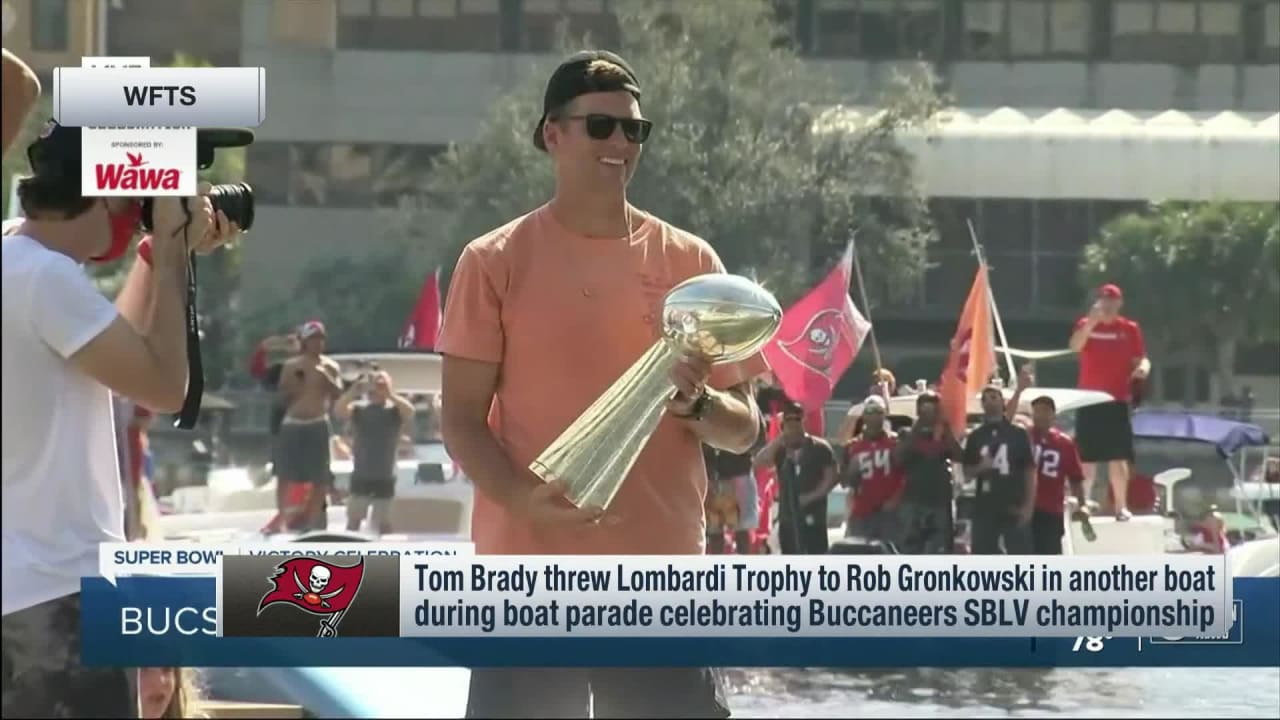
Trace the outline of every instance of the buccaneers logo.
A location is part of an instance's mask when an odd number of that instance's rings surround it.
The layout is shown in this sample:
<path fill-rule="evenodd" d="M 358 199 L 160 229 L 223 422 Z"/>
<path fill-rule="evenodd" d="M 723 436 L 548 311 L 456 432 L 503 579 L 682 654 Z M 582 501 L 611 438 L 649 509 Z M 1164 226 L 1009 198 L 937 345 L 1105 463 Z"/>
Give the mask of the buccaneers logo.
<path fill-rule="evenodd" d="M 807 368 L 827 377 L 834 362 L 836 350 L 841 343 L 844 323 L 840 312 L 835 310 L 823 310 L 813 316 L 802 332 L 793 340 L 779 343 L 779 347 L 788 355 Z"/>

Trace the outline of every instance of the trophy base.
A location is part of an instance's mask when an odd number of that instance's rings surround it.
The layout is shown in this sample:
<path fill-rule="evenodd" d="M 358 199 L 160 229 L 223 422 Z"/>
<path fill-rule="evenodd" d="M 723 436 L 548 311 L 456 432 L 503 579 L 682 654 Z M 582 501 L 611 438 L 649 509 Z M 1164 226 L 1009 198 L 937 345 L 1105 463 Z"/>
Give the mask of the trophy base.
<path fill-rule="evenodd" d="M 668 342 L 660 341 L 652 346 L 529 466 L 530 470 L 544 481 L 561 480 L 567 484 L 566 496 L 575 506 L 608 508 L 661 419 L 674 388 L 668 375 L 677 358 L 677 352 Z"/>

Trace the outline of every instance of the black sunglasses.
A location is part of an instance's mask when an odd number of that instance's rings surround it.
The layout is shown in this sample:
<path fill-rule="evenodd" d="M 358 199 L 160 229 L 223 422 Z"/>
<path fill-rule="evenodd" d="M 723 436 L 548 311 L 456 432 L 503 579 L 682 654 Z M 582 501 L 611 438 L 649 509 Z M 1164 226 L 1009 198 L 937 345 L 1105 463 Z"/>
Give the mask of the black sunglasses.
<path fill-rule="evenodd" d="M 616 127 L 621 126 L 624 137 L 633 144 L 643 144 L 648 138 L 653 126 L 651 121 L 633 118 L 620 118 L 608 115 L 591 113 L 585 115 L 565 116 L 560 119 L 575 120 L 580 119 L 584 121 L 584 126 L 589 137 L 596 140 L 606 140 L 612 136 Z"/>

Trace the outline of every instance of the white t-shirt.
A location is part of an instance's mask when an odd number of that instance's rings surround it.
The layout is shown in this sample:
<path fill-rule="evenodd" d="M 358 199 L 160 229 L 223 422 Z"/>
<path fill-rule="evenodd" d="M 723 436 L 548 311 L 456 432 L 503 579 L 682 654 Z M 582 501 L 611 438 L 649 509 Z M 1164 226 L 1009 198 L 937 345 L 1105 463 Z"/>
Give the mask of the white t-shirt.
<path fill-rule="evenodd" d="M 3 517 L 2 598 L 4 615 L 80 591 L 80 577 L 98 575 L 98 544 L 124 541 L 122 494 L 110 390 L 72 366 L 70 357 L 109 326 L 118 314 L 115 308 L 94 286 L 82 265 L 22 234 L 2 237 L 2 294 L 3 416 Z"/>

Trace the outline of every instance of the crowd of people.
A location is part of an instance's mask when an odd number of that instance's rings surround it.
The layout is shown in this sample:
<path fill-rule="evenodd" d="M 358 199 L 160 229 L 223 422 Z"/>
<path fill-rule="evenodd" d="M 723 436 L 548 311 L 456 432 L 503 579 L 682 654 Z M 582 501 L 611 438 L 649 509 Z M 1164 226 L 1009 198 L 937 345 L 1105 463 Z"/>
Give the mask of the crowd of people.
<path fill-rule="evenodd" d="M 1073 437 L 1057 427 L 1057 406 L 1051 394 L 1029 398 L 1030 413 L 1021 412 L 1024 393 L 1036 383 L 1031 364 L 1021 370 L 1010 398 L 996 376 L 980 395 L 981 418 L 974 428 L 950 428 L 944 420 L 937 389 L 923 381 L 900 387 L 891 371 L 881 368 L 872 375 L 868 397 L 851 407 L 833 443 L 805 429 L 806 410 L 782 397 L 782 406 L 762 407 L 765 428 L 772 413 L 781 419 L 781 432 L 761 442 L 753 454 L 754 482 L 722 451 L 709 451 L 707 466 L 712 489 L 707 502 L 709 552 L 723 552 L 725 518 L 734 518 L 738 552 L 760 552 L 769 533 L 767 522 L 748 533 L 773 501 L 778 504 L 778 548 L 784 555 L 829 553 L 828 496 L 837 485 L 849 490 L 844 524 L 846 537 L 871 542 L 885 550 L 913 554 L 957 552 L 957 501 L 963 481 L 973 485 L 973 502 L 969 513 L 970 542 L 962 550 L 978 554 L 1062 554 L 1068 519 L 1082 522 L 1086 536 L 1091 536 L 1092 485 L 1099 465 L 1106 467 L 1111 486 L 1108 503 L 1117 521 L 1129 521 L 1134 452 L 1131 416 L 1150 368 L 1139 324 L 1121 314 L 1123 294 L 1115 284 L 1101 286 L 1093 306 L 1076 324 L 1068 343 L 1081 357 L 1078 388 L 1108 392 L 1113 401 L 1080 409 Z M 914 397 L 915 420 L 896 430 L 887 416 L 892 397 Z M 768 385 L 761 393 L 775 398 L 780 389 Z"/>

